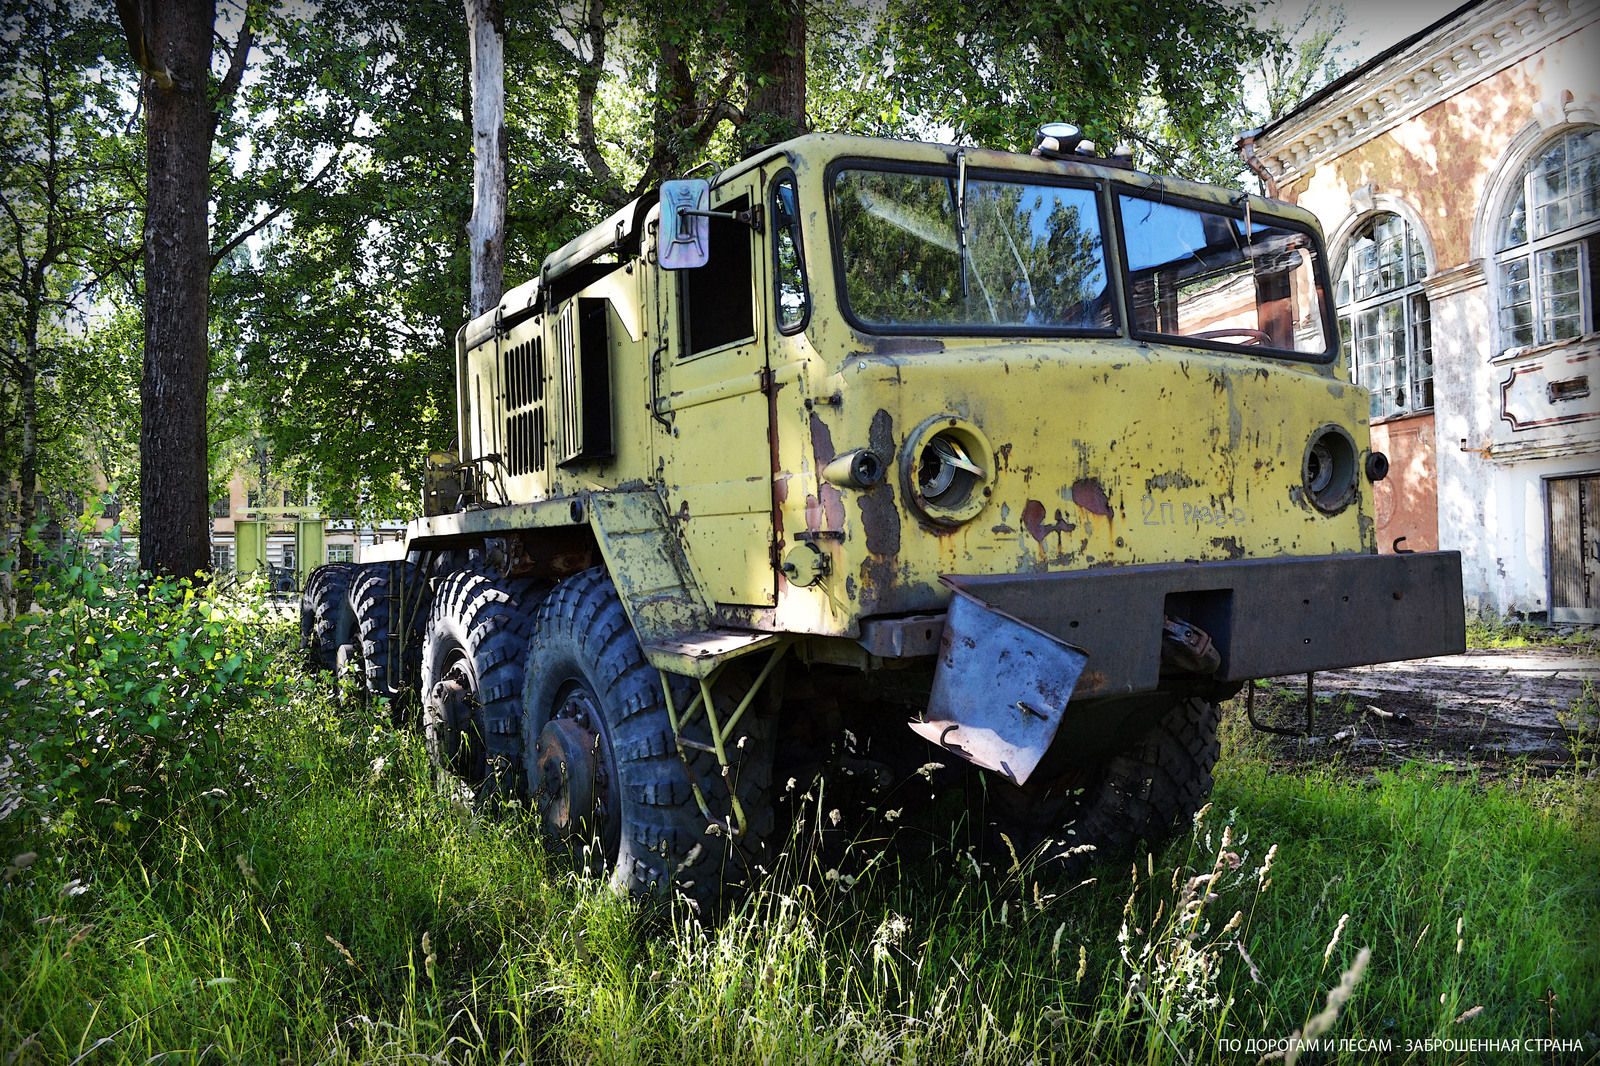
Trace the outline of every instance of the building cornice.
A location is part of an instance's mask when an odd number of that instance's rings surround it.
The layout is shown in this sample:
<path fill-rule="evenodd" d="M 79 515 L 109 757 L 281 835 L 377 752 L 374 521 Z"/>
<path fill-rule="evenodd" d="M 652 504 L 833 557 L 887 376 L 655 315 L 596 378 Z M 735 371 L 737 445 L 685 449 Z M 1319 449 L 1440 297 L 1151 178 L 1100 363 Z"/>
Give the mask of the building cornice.
<path fill-rule="evenodd" d="M 1306 110 L 1294 112 L 1253 137 L 1253 151 L 1280 189 L 1311 173 L 1322 163 L 1413 118 L 1457 92 L 1494 75 L 1595 19 L 1598 6 L 1586 0 L 1516 0 L 1477 6 L 1438 26 Z"/>
<path fill-rule="evenodd" d="M 1482 260 L 1472 260 L 1458 266 L 1427 278 L 1423 282 L 1424 291 L 1430 301 L 1437 301 L 1456 294 L 1485 286 L 1487 280 Z"/>

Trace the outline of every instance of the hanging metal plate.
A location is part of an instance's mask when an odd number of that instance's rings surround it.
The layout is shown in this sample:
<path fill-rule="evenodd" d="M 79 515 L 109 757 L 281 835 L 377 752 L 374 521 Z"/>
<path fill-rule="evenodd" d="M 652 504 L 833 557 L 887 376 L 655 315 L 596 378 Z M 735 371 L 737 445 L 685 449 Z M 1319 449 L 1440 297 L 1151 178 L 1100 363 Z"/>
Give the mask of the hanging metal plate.
<path fill-rule="evenodd" d="M 1018 784 L 1024 784 L 1051 744 L 1088 656 L 1082 651 L 955 588 L 944 627 L 929 704 L 923 720 L 908 723 L 917 734 L 983 768 L 1003 774 Z"/>

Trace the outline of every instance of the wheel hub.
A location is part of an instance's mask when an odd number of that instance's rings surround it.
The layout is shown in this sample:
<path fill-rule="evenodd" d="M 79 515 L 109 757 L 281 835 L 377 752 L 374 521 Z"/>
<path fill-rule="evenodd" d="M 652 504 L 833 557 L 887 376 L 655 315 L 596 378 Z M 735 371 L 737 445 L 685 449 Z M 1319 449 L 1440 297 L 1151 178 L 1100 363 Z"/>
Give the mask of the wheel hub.
<path fill-rule="evenodd" d="M 555 702 L 550 718 L 535 740 L 530 769 L 529 789 L 545 835 L 573 845 L 598 848 L 591 857 L 602 870 L 616 855 L 620 823 L 614 786 L 615 771 L 609 742 L 597 701 L 584 683 L 575 680 L 564 687 Z"/>
<path fill-rule="evenodd" d="M 536 741 L 535 762 L 536 781 L 535 798 L 545 833 L 559 839 L 588 835 L 596 828 L 593 824 L 598 805 L 599 792 L 596 753 L 599 738 L 575 718 L 555 718 L 545 726 Z"/>
<path fill-rule="evenodd" d="M 424 709 L 424 726 L 425 744 L 430 755 L 438 766 L 446 768 L 452 767 L 460 751 L 463 725 L 470 720 L 473 694 L 469 677 L 457 666 L 449 671 L 444 679 L 434 685 L 427 698 Z"/>

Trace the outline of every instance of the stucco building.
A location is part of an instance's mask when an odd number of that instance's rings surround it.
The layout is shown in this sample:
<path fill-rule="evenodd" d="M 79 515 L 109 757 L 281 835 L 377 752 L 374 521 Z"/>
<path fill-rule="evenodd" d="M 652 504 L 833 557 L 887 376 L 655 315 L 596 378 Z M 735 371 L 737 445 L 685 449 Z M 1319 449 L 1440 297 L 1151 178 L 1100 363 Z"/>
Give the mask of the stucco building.
<path fill-rule="evenodd" d="M 1283 118 L 1241 139 L 1240 152 L 1272 194 L 1316 213 L 1327 235 L 1342 341 L 1356 380 L 1372 389 L 1372 446 L 1390 456 L 1392 475 L 1378 486 L 1376 508 L 1381 550 L 1460 549 L 1469 609 L 1562 621 L 1600 622 L 1600 335 L 1596 311 L 1600 250 L 1600 0 L 1494 0 L 1462 6 L 1321 90 Z"/>

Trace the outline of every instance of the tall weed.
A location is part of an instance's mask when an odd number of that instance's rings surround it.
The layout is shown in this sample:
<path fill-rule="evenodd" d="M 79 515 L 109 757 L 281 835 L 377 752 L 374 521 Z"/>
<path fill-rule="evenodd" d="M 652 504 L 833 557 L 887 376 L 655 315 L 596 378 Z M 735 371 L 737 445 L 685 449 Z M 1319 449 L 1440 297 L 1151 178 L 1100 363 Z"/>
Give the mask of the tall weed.
<path fill-rule="evenodd" d="M 190 581 L 117 573 L 95 552 L 69 545 L 61 555 L 45 556 L 30 578 L 35 610 L 0 624 L 0 690 L 8 739 L 0 760 L 0 840 L 72 839 L 81 836 L 138 844 L 175 810 L 192 803 L 216 809 L 233 790 L 248 783 L 255 752 L 237 733 L 232 720 L 283 690 L 269 658 L 261 653 L 260 608 L 246 599 L 224 599 Z"/>

